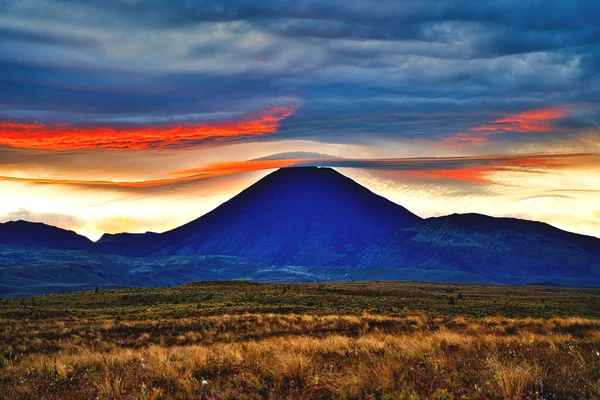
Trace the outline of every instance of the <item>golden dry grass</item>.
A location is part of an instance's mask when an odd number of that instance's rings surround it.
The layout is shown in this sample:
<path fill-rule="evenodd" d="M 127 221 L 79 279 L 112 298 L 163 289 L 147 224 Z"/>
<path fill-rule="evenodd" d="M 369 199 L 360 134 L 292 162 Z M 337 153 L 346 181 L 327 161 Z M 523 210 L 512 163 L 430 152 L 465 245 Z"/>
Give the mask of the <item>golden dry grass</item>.
<path fill-rule="evenodd" d="M 154 331 L 163 322 L 144 321 L 116 324 L 105 321 L 76 321 L 72 325 L 63 321 L 44 321 L 44 327 L 29 322 L 4 327 L 4 333 L 18 328 L 32 348 L 5 362 L 1 372 L 2 398 L 88 398 L 121 399 L 176 398 L 318 398 L 472 398 L 600 398 L 600 321 L 577 318 L 552 320 L 495 318 L 475 319 L 430 317 L 425 315 L 394 317 L 367 314 L 360 316 L 260 315 L 247 314 L 171 321 L 164 330 Z M 59 336 L 47 341 L 42 337 L 50 331 Z"/>
<path fill-rule="evenodd" d="M 592 399 L 600 398 L 600 319 L 579 316 L 527 317 L 527 310 L 546 307 L 535 299 L 556 293 L 527 288 L 507 288 L 520 310 L 518 317 L 500 316 L 497 299 L 483 301 L 484 287 L 460 287 L 466 298 L 453 308 L 424 312 L 422 304 L 432 307 L 450 288 L 436 285 L 425 291 L 413 284 L 336 284 L 331 290 L 326 286 L 297 286 L 283 292 L 278 285 L 225 284 L 220 290 L 218 284 L 205 284 L 198 295 L 194 286 L 178 288 L 137 291 L 112 291 L 105 294 L 79 293 L 0 302 L 0 399 L 164 399 L 171 398 L 248 399 Z M 584 312 L 595 316 L 593 302 L 597 292 L 555 289 L 563 298 L 553 303 L 567 305 L 560 314 Z M 391 293 L 403 292 L 415 286 L 414 302 L 416 310 L 365 312 L 356 311 L 395 301 Z M 262 290 L 273 298 L 291 296 L 298 302 L 321 301 L 321 306 L 298 308 L 247 306 L 250 297 L 258 305 Z M 336 303 L 342 291 L 346 301 L 354 301 L 359 306 L 344 310 Z M 215 285 L 215 295 L 198 306 L 199 298 L 206 299 L 210 285 Z M 488 303 L 490 314 L 478 316 Z M 163 296 L 165 300 L 155 301 L 153 292 Z M 116 300 L 107 309 L 107 299 Z"/>

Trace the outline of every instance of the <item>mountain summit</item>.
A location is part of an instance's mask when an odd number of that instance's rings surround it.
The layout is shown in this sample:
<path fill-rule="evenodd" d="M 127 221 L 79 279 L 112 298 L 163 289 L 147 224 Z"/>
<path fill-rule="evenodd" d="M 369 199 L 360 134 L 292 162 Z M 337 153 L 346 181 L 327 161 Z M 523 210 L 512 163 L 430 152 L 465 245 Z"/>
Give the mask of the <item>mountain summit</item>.
<path fill-rule="evenodd" d="M 226 255 L 242 257 L 261 263 L 272 265 L 360 265 L 363 251 L 370 246 L 377 245 L 397 231 L 418 223 L 421 219 L 404 208 L 374 193 L 332 169 L 315 167 L 282 168 L 270 174 L 211 212 L 185 225 L 160 235 L 125 236 L 119 241 L 113 235 L 109 241 L 102 238 L 98 243 L 104 251 L 137 256 L 160 255 Z M 119 246 L 119 242 L 127 242 L 127 246 Z"/>

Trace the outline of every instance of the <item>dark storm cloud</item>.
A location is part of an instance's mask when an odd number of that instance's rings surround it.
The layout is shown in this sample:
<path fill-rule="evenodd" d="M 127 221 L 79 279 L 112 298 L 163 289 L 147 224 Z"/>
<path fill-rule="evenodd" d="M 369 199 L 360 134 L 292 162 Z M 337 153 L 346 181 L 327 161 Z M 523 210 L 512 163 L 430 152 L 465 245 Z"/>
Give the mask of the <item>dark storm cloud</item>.
<path fill-rule="evenodd" d="M 91 0 L 87 3 L 105 11 L 109 10 L 115 13 L 128 13 L 139 22 L 157 25 L 181 25 L 187 23 L 210 22 L 223 22 L 240 20 L 285 18 L 292 19 L 339 20 L 357 23 L 370 24 L 379 24 L 392 21 L 399 24 L 454 20 L 467 21 L 481 21 L 528 27 L 539 29 L 570 29 L 580 26 L 581 20 L 594 21 L 600 12 L 594 2 L 574 0 L 549 4 L 546 0 L 528 1 L 502 0 L 486 3 L 476 0 L 460 0 L 411 1 L 383 0 L 375 2 L 364 0 L 349 0 L 341 3 L 310 0 L 299 2 L 295 0 L 272 1 L 234 0 L 217 2 L 209 0 L 185 0 L 177 2 L 177 8 L 170 0 L 131 1 L 117 0 Z M 66 4 L 75 4 L 80 2 L 73 0 L 62 0 Z"/>
<path fill-rule="evenodd" d="M 5 41 L 17 41 L 55 45 L 59 46 L 78 47 L 95 47 L 99 44 L 91 38 L 83 37 L 76 37 L 71 35 L 53 34 L 50 33 L 30 30 L 26 30 L 4 27 L 0 27 L 0 37 Z"/>
<path fill-rule="evenodd" d="M 298 1 L 144 1 L 91 0 L 87 2 L 32 0 L 24 2 L 0 2 L 0 119 L 86 124 L 153 124 L 162 121 L 187 121 L 259 110 L 279 104 L 304 103 L 294 115 L 283 121 L 275 138 L 305 138 L 342 142 L 368 142 L 372 137 L 440 139 L 476 127 L 510 113 L 567 104 L 572 110 L 559 125 L 574 130 L 597 127 L 598 109 L 592 106 L 600 101 L 600 4 L 596 0 L 551 2 L 543 1 L 348 1 L 344 2 Z M 545 131 L 545 135 L 566 134 Z"/>

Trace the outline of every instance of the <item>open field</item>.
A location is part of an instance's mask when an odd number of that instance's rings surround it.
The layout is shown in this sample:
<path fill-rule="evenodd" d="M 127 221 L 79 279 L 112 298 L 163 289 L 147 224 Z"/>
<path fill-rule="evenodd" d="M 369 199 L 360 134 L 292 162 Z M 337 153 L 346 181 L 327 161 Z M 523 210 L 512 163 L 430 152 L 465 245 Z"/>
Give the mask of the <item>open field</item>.
<path fill-rule="evenodd" d="M 244 282 L 204 282 L 171 288 L 95 291 L 0 300 L 0 398 L 239 398 L 382 398 L 430 399 L 475 398 L 587 399 L 600 398 L 600 290 L 551 287 L 525 287 L 387 282 L 308 284 L 263 284 Z"/>

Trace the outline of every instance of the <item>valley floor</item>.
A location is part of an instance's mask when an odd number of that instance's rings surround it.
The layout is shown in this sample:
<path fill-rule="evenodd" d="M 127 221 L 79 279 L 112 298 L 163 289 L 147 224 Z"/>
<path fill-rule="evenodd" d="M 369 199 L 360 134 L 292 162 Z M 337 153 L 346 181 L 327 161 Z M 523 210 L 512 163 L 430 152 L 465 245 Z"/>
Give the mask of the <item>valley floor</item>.
<path fill-rule="evenodd" d="M 600 290 L 551 287 L 530 287 L 432 284 L 408 282 L 369 282 L 314 284 L 264 284 L 245 282 L 204 282 L 170 288 L 105 290 L 0 300 L 0 398 L 80 398 L 125 399 L 180 398 L 264 398 L 327 399 L 331 398 L 432 399 L 476 398 L 490 399 L 592 399 L 600 397 Z"/>

